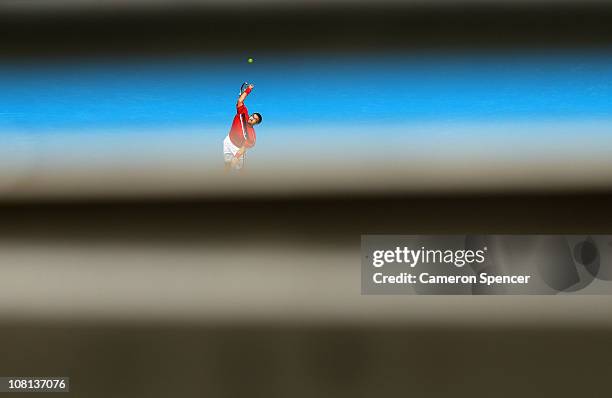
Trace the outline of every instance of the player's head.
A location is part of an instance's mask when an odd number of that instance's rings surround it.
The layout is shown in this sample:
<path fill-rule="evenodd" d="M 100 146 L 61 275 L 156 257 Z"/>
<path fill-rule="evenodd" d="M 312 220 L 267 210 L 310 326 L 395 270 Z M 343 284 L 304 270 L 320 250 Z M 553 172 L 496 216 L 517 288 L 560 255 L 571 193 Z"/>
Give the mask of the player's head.
<path fill-rule="evenodd" d="M 252 126 L 256 125 L 261 123 L 262 119 L 262 115 L 256 112 L 249 116 L 248 123 Z"/>

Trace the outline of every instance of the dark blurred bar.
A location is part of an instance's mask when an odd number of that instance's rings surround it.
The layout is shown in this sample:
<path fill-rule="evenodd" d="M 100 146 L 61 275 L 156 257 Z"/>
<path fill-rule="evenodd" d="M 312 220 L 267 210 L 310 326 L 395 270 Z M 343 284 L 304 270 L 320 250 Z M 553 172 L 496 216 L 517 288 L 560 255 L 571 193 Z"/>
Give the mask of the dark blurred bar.
<path fill-rule="evenodd" d="M 1 51 L 4 57 L 35 57 L 71 55 L 136 55 L 164 53 L 183 54 L 242 52 L 246 50 L 296 52 L 317 50 L 324 51 L 366 51 L 423 49 L 434 50 L 490 49 L 495 51 L 514 48 L 530 48 L 536 49 L 607 47 L 612 44 L 612 5 L 603 3 L 560 2 L 551 6 L 538 3 L 465 4 L 355 3 L 340 4 L 332 2 L 327 4 L 281 3 L 275 6 L 253 3 L 247 6 L 213 5 L 126 7 L 95 9 L 63 8 L 40 11 L 0 9 Z"/>
<path fill-rule="evenodd" d="M 86 245 L 88 241 L 143 242 L 190 244 L 206 241 L 222 244 L 237 229 L 248 242 L 312 242 L 315 246 L 338 245 L 358 249 L 361 234 L 374 233 L 453 234 L 474 233 L 565 234 L 611 233 L 612 227 L 609 216 L 612 192 L 585 193 L 569 192 L 553 194 L 528 193 L 503 195 L 470 194 L 456 195 L 366 195 L 331 197 L 327 195 L 290 198 L 268 198 L 262 197 L 234 199 L 230 196 L 223 199 L 112 200 L 47 201 L 43 203 L 32 201 L 5 202 L 0 205 L 0 217 L 5 224 L 0 236 L 4 240 L 73 240 Z M 238 208 L 242 210 L 237 214 L 233 211 Z"/>

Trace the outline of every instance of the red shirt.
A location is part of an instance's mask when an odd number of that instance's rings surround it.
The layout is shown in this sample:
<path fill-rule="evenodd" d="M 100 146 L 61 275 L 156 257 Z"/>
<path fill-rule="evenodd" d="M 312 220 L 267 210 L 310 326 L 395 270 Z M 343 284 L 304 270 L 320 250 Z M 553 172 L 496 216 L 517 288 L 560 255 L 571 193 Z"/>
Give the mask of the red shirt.
<path fill-rule="evenodd" d="M 235 146 L 240 147 L 244 146 L 250 148 L 255 145 L 256 137 L 255 130 L 251 125 L 247 123 L 249 116 L 248 111 L 245 105 L 237 106 L 237 113 L 233 120 L 229 135 L 231 141 Z"/>

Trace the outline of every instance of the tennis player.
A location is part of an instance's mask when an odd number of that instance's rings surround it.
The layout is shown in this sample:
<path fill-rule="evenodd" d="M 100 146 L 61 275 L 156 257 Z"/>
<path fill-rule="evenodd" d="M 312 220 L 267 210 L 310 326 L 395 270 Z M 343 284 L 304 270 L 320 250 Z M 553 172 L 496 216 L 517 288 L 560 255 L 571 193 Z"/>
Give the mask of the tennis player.
<path fill-rule="evenodd" d="M 262 122 L 262 116 L 258 113 L 248 114 L 248 109 L 243 103 L 252 90 L 254 86 L 250 83 L 241 93 L 237 100 L 236 109 L 236 115 L 233 120 L 231 128 L 228 135 L 224 140 L 223 145 L 225 168 L 226 172 L 233 170 L 244 170 L 244 161 L 246 150 L 254 147 L 256 140 L 256 135 L 253 126 Z"/>

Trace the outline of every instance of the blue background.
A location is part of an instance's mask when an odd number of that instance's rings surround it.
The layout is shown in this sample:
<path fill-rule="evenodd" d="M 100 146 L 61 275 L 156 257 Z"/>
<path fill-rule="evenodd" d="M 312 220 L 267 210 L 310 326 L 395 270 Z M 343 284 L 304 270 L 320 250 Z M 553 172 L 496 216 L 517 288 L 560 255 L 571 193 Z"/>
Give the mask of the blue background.
<path fill-rule="evenodd" d="M 254 64 L 247 64 L 246 57 L 182 57 L 170 58 L 59 60 L 42 63 L 5 63 L 0 66 L 0 129 L 14 132 L 77 129 L 83 134 L 87 129 L 208 125 L 230 125 L 238 89 L 243 80 L 253 81 L 257 86 L 247 103 L 251 112 L 258 111 L 264 115 L 264 125 L 279 127 L 295 125 L 315 127 L 320 124 L 348 123 L 353 124 L 418 122 L 423 121 L 459 121 L 593 119 L 610 119 L 612 115 L 612 54 L 600 52 L 541 54 L 431 54 L 359 56 L 317 55 L 282 57 L 262 54 L 256 55 Z"/>

